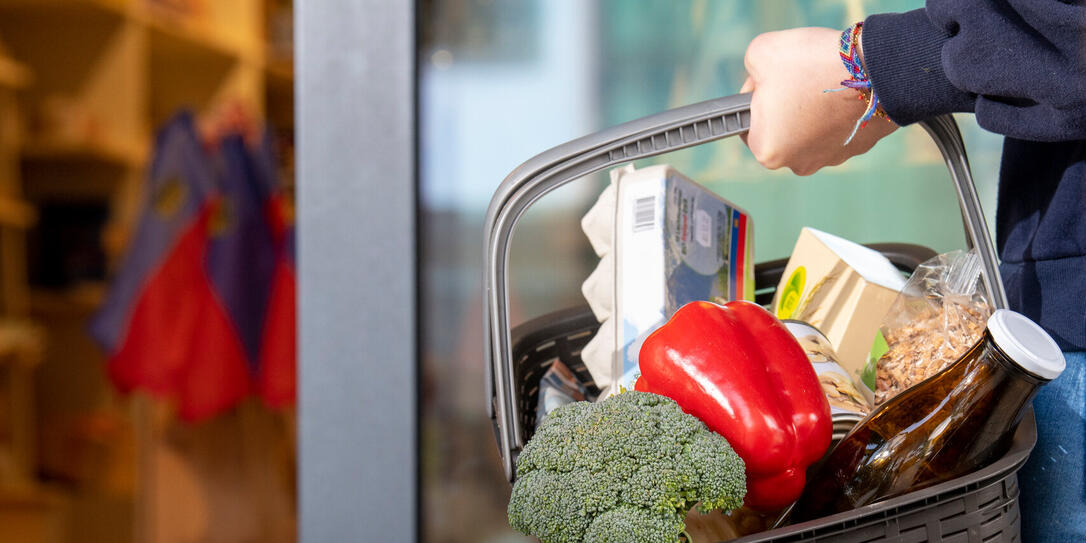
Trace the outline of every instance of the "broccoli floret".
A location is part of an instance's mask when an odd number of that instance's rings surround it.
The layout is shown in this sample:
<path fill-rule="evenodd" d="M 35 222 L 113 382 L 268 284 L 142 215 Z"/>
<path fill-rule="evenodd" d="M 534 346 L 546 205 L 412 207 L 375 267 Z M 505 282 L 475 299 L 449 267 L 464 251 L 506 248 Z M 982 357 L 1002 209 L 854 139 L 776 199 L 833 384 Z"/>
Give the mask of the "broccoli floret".
<path fill-rule="evenodd" d="M 596 543 L 623 543 L 657 541 L 673 543 L 677 540 L 677 536 L 684 528 L 684 516 L 676 513 L 648 513 L 642 509 L 631 506 L 622 506 L 616 509 L 612 509 L 595 518 L 585 533 L 584 540 Z"/>
<path fill-rule="evenodd" d="M 703 510 L 739 508 L 745 495 L 745 465 L 723 437 L 710 431 L 700 420 L 683 412 L 674 401 L 658 395 L 630 390 L 598 403 L 578 402 L 562 406 L 547 416 L 518 458 L 515 482 L 508 509 L 510 526 L 524 534 L 536 536 L 545 543 L 606 542 L 610 541 L 675 543 L 678 539 L 686 513 L 699 501 Z"/>

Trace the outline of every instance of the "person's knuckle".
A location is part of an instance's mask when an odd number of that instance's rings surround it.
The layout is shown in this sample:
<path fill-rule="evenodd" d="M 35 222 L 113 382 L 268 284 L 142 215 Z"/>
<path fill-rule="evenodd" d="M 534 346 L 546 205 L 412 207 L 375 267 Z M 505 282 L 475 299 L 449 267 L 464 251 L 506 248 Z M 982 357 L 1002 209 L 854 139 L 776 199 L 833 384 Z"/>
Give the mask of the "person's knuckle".
<path fill-rule="evenodd" d="M 757 66 L 760 60 L 765 56 L 765 52 L 770 38 L 768 32 L 755 36 L 748 45 L 744 55 L 744 64 L 750 72 L 752 67 Z"/>
<path fill-rule="evenodd" d="M 820 168 L 816 165 L 810 164 L 799 164 L 791 167 L 794 174 L 800 176 L 808 176 L 812 175 L 817 172 Z"/>
<path fill-rule="evenodd" d="M 786 165 L 783 156 L 778 152 L 772 149 L 762 149 L 760 154 L 755 154 L 756 158 L 761 165 L 772 170 L 778 169 Z"/>

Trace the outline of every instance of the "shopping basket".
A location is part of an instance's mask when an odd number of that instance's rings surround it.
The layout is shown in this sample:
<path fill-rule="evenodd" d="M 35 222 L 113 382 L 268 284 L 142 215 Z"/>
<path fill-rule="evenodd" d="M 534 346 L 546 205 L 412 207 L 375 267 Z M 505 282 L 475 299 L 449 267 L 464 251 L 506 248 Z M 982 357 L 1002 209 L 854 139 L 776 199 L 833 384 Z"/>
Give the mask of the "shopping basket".
<path fill-rule="evenodd" d="M 591 389 L 591 379 L 579 358 L 580 349 L 591 337 L 598 325 L 587 308 L 575 308 L 546 316 L 511 330 L 508 313 L 507 270 L 510 244 L 517 221 L 529 207 L 549 191 L 599 170 L 744 133 L 749 127 L 750 94 L 740 94 L 677 108 L 600 131 L 545 151 L 516 168 L 497 189 L 488 209 L 485 227 L 484 322 L 487 410 L 492 420 L 507 479 L 513 481 L 516 457 L 534 430 L 534 398 L 541 375 L 553 360 L 562 359 Z M 1009 451 L 995 463 L 966 476 L 851 511 L 742 538 L 738 542 L 832 541 L 851 542 L 898 541 L 902 542 L 947 541 L 975 542 L 1018 541 L 1019 533 L 1017 471 L 1023 465 L 1036 441 L 1035 421 L 1031 410 L 1018 428 Z M 982 261 L 982 284 L 996 309 L 1007 305 L 998 270 L 998 262 L 977 197 L 960 132 L 951 116 L 941 116 L 921 123 L 941 151 L 958 195 L 968 247 L 976 249 Z M 873 246 L 908 272 L 933 252 L 912 246 L 887 244 Z M 755 283 L 765 298 L 783 270 L 783 261 L 757 265 Z"/>

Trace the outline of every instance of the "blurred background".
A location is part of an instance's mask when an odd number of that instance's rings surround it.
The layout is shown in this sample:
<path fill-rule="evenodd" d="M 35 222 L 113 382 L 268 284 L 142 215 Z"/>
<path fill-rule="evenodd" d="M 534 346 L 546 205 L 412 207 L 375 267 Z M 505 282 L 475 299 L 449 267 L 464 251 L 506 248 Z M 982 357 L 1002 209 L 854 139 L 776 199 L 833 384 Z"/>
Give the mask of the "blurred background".
<path fill-rule="evenodd" d="M 283 255 L 285 222 L 253 221 L 253 209 L 273 206 L 288 220 L 293 183 L 293 123 L 292 6 L 290 0 L 0 0 L 0 405 L 0 542 L 220 542 L 295 541 L 295 486 L 293 390 L 274 398 L 259 392 L 259 354 L 245 352 L 242 371 L 234 376 L 215 368 L 199 377 L 204 383 L 231 382 L 237 392 L 210 397 L 202 412 L 189 410 L 195 399 L 180 391 L 181 371 L 152 386 L 152 367 L 169 357 L 165 354 L 140 361 L 128 376 L 116 371 L 125 346 L 102 333 L 109 315 L 126 315 L 112 331 L 122 337 L 140 321 L 152 323 L 151 333 L 125 339 L 161 350 L 205 342 L 237 349 L 237 340 L 216 340 L 201 326 L 180 337 L 191 311 L 229 311 L 227 328 L 268 319 L 268 283 L 261 292 L 219 277 L 215 302 L 199 302 L 172 269 L 199 270 L 175 246 L 183 233 L 202 231 L 208 251 L 246 275 L 254 273 L 258 261 Z M 252 241 L 261 236 L 278 240 L 263 247 Z M 158 312 L 135 307 L 163 303 Z M 152 293 L 156 278 L 166 291 Z M 259 303 L 234 303 L 255 296 Z"/>
<path fill-rule="evenodd" d="M 294 84 L 291 0 L 0 0 L 0 542 L 283 542 L 296 540 L 296 440 L 294 402 L 293 298 Z M 521 541 L 504 520 L 509 491 L 485 408 L 482 351 L 482 235 L 485 210 L 495 188 L 512 169 L 541 151 L 593 131 L 681 105 L 735 93 L 744 79 L 743 52 L 757 33 L 799 26 L 845 27 L 873 12 L 914 10 L 921 0 L 778 0 L 758 2 L 689 0 L 421 0 L 417 1 L 420 338 L 420 537 L 427 542 Z M 901 129 L 869 154 L 805 179 L 760 168 L 736 139 L 658 157 L 752 213 L 757 262 L 788 256 L 802 226 L 813 226 L 860 242 L 911 241 L 942 251 L 964 246 L 957 204 L 939 153 L 921 128 Z M 520 223 L 512 252 L 511 303 L 513 324 L 582 302 L 580 285 L 597 263 L 578 222 L 607 183 L 604 171 L 544 197 Z M 983 205 L 993 213 L 1000 139 L 959 116 Z M 153 370 L 168 365 L 135 357 L 139 342 L 166 350 L 226 345 L 231 366 Z M 178 287 L 195 269 L 212 278 L 199 292 Z M 168 331 L 163 337 L 128 330 Z"/>
<path fill-rule="evenodd" d="M 758 33 L 800 26 L 843 28 L 871 13 L 922 8 L 921 0 L 821 0 L 749 2 L 694 0 L 426 0 L 419 3 L 419 72 L 421 267 L 422 392 L 421 460 L 423 539 L 430 542 L 521 541 L 508 527 L 504 515 L 510 489 L 502 471 L 491 425 L 485 414 L 482 336 L 482 232 L 486 206 L 499 182 L 520 163 L 549 148 L 596 130 L 671 108 L 737 92 L 744 79 L 743 55 L 747 44 Z M 806 178 L 761 168 L 737 138 L 661 156 L 646 163 L 667 163 L 750 212 L 754 222 L 756 262 L 788 257 L 802 226 L 811 226 L 860 242 L 913 242 L 941 251 L 965 247 L 956 197 L 939 152 L 922 128 L 901 129 L 866 155 Z M 556 310 L 584 304 L 579 287 L 598 262 L 578 224 L 607 182 L 606 171 L 556 190 L 536 204 L 518 224 L 511 255 L 510 300 L 512 325 Z M 980 130 L 969 115 L 959 117 L 984 209 L 993 214 L 1001 138 Z"/>

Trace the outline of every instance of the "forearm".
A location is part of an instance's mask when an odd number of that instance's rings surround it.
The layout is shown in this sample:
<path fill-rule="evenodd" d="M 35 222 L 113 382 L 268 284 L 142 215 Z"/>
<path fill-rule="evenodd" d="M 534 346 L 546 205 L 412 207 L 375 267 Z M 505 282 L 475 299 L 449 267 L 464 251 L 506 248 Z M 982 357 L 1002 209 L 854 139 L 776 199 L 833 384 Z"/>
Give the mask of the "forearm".
<path fill-rule="evenodd" d="M 1041 140 L 1086 139 L 1086 6 L 1081 2 L 1067 4 L 1053 0 L 1019 0 L 994 3 L 969 0 L 929 2 L 927 8 L 906 13 L 874 15 L 866 20 L 862 37 L 867 72 L 888 116 L 898 124 L 907 124 L 943 113 L 974 112 L 979 124 L 988 130 L 1022 139 Z"/>

